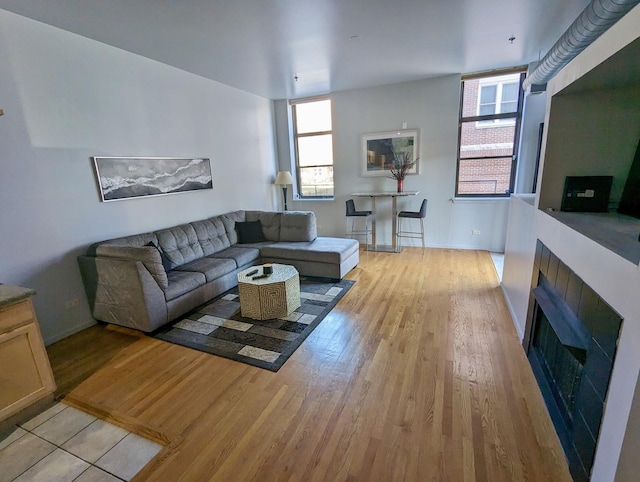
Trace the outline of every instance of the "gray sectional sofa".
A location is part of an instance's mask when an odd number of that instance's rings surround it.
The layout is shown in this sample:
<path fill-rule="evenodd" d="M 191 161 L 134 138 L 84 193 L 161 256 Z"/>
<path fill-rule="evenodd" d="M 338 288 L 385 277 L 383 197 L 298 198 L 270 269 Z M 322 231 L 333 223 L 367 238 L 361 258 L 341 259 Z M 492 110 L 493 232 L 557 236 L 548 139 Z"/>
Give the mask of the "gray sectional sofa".
<path fill-rule="evenodd" d="M 294 265 L 301 275 L 340 279 L 359 263 L 359 246 L 356 240 L 343 238 L 317 237 L 315 213 L 306 211 L 266 212 L 261 211 L 236 211 L 226 214 L 157 231 L 113 239 L 93 244 L 86 255 L 78 258 L 88 298 L 94 317 L 101 321 L 150 332 L 192 310 L 205 302 L 237 285 L 237 273 L 251 266 L 267 262 Z"/>

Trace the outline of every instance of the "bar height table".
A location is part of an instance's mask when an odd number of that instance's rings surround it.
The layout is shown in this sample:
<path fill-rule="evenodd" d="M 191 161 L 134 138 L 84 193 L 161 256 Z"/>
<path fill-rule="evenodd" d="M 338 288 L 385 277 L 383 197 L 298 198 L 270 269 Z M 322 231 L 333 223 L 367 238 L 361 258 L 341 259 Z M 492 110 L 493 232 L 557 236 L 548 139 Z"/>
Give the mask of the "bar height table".
<path fill-rule="evenodd" d="M 379 192 L 357 192 L 351 193 L 351 196 L 360 197 L 367 197 L 371 198 L 372 206 L 371 210 L 373 215 L 372 226 L 372 245 L 369 249 L 373 251 L 400 252 L 397 248 L 397 197 L 416 196 L 420 191 L 406 191 L 402 192 L 384 191 Z M 377 246 L 376 229 L 376 199 L 392 197 L 392 245 L 390 249 L 388 246 Z"/>

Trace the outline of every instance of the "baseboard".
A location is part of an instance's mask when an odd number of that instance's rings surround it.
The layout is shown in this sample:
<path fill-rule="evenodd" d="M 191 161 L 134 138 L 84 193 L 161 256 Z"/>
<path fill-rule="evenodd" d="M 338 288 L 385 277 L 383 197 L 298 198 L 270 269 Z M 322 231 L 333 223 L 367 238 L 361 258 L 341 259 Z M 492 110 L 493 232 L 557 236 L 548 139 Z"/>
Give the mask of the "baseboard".
<path fill-rule="evenodd" d="M 505 299 L 513 324 L 518 334 L 521 343 L 524 338 L 524 332 L 517 322 L 516 323 L 517 318 L 515 314 L 515 310 L 513 308 L 506 291 L 505 290 L 503 283 L 499 283 L 503 294 L 503 298 Z"/>
<path fill-rule="evenodd" d="M 503 252 L 490 249 L 489 247 L 482 245 L 475 245 L 453 244 L 429 244 L 425 244 L 425 248 L 445 249 L 460 250 L 474 250 L 494 252 Z M 403 243 L 399 245 L 402 247 L 422 248 L 422 245 L 418 243 Z M 360 243 L 360 247 L 364 247 L 364 243 Z M 384 245 L 381 242 L 378 246 Z M 389 242 L 385 241 L 385 245 Z"/>
<path fill-rule="evenodd" d="M 98 323 L 93 319 L 84 322 L 80 324 L 66 330 L 62 332 L 57 333 L 54 335 L 45 339 L 44 341 L 45 347 L 52 344 L 87 328 Z"/>
<path fill-rule="evenodd" d="M 441 244 L 427 244 L 425 248 L 449 249 L 456 250 L 470 250 L 487 251 L 491 252 L 493 251 L 485 246 L 458 245 L 452 244 L 447 245 Z M 422 246 L 417 246 L 420 247 Z"/>

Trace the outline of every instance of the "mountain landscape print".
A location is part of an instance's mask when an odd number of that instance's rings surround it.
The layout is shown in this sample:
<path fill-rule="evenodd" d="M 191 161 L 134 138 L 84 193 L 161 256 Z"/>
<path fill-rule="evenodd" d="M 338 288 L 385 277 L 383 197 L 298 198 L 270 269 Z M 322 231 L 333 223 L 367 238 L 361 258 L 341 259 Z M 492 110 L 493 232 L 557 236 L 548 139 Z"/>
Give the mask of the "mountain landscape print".
<path fill-rule="evenodd" d="M 93 157 L 103 202 L 148 196 L 153 196 L 213 188 L 210 160 L 206 158 L 189 159 L 185 158 L 135 158 L 113 157 Z"/>

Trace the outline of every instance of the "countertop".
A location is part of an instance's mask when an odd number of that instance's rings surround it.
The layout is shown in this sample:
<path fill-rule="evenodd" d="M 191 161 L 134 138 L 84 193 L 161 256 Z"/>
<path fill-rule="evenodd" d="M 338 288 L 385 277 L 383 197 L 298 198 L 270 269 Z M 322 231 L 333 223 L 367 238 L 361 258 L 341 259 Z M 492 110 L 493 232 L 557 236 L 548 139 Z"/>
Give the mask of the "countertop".
<path fill-rule="evenodd" d="M 36 292 L 31 289 L 13 285 L 0 283 L 0 308 L 22 300 L 31 296 L 33 296 Z"/>

